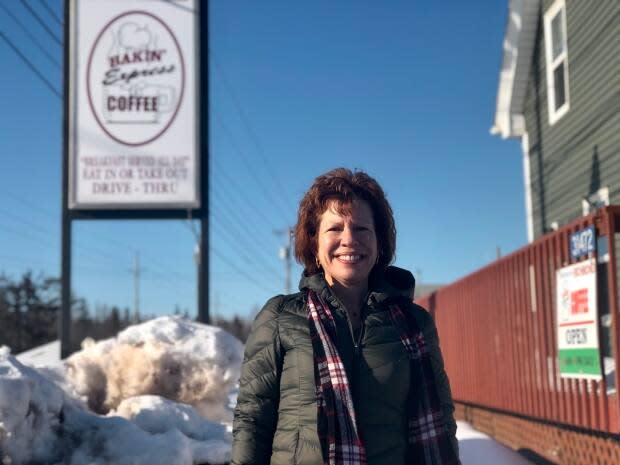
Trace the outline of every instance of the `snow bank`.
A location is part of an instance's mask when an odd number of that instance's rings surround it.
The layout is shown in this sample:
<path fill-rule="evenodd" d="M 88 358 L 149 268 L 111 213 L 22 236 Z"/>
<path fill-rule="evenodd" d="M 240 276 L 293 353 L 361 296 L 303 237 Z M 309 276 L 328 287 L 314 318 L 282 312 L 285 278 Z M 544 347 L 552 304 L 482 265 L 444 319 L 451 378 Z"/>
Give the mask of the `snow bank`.
<path fill-rule="evenodd" d="M 239 341 L 221 329 L 200 324 L 178 317 L 163 317 L 126 329 L 115 338 L 95 343 L 91 341 L 85 343 L 83 350 L 73 355 L 60 366 L 35 369 L 24 364 L 11 355 L 8 348 L 0 348 L 0 462 L 15 465 L 37 462 L 74 465 L 141 464 L 179 464 L 222 463 L 230 460 L 232 407 L 242 359 L 243 346 Z"/>
<path fill-rule="evenodd" d="M 23 365 L 10 355 L 7 347 L 1 347 L 0 352 L 0 448 L 3 464 L 6 456 L 11 457 L 13 463 L 37 462 L 45 461 L 56 448 L 58 430 L 60 426 L 60 416 L 64 401 L 63 391 L 38 373 L 33 369 Z"/>
<path fill-rule="evenodd" d="M 61 364 L 61 356 L 60 358 L 61 347 L 59 339 L 27 351 L 22 352 L 16 355 L 16 358 L 22 363 L 33 367 L 44 366 L 55 366 Z"/>
<path fill-rule="evenodd" d="M 239 378 L 243 347 L 239 341 L 224 330 L 200 324 L 178 317 L 164 317 L 131 327 L 120 333 L 117 338 L 98 342 L 86 341 L 82 350 L 67 359 L 67 372 L 77 392 L 88 399 L 88 405 L 95 412 L 104 413 L 117 407 L 123 399 L 146 394 L 156 394 L 178 402 L 192 405 L 200 409 L 202 414 L 207 416 L 214 415 L 214 419 L 231 421 L 232 417 L 224 418 L 226 412 L 216 410 L 216 406 L 226 404 L 228 393 Z"/>

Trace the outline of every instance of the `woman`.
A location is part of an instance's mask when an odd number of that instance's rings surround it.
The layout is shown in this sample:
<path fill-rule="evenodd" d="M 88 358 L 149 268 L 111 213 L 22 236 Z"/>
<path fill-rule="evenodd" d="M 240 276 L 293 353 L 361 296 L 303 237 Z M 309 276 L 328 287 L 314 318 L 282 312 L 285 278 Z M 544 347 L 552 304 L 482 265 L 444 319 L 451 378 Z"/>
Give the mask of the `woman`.
<path fill-rule="evenodd" d="M 392 211 L 379 184 L 365 173 L 339 168 L 318 177 L 301 201 L 295 233 L 295 256 L 304 267 L 299 293 L 271 298 L 258 315 L 246 346 L 233 429 L 232 464 L 313 465 L 322 464 L 417 465 L 459 464 L 452 400 L 433 321 L 428 313 L 412 302 L 414 279 L 410 272 L 389 265 L 394 259 L 396 233 Z"/>

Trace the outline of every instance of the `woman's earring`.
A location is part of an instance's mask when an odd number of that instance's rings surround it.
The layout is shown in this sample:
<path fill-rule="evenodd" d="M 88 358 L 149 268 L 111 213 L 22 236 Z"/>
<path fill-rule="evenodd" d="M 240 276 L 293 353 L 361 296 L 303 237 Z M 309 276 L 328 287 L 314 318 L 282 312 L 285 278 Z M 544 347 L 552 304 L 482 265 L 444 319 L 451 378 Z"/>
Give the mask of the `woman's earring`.
<path fill-rule="evenodd" d="M 318 257 L 315 257 L 315 261 L 317 268 L 321 268 L 321 267 Z"/>

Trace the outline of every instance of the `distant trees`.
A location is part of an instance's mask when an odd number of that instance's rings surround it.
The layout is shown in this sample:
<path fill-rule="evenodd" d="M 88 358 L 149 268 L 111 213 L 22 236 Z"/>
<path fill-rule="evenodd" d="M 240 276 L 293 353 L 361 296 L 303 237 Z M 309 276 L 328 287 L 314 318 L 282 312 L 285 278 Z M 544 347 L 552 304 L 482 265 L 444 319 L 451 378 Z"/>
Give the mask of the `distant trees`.
<path fill-rule="evenodd" d="M 16 280 L 0 273 L 0 345 L 8 345 L 14 354 L 48 343 L 58 338 L 58 324 L 60 312 L 60 279 L 41 275 L 34 276 L 29 270 L 20 278 Z M 100 319 L 91 317 L 86 299 L 72 296 L 71 309 L 72 307 L 71 350 L 79 350 L 81 342 L 86 337 L 101 339 L 113 336 L 134 322 L 129 321 L 129 310 L 126 308 L 121 319 L 121 310 L 117 307 L 102 306 L 98 312 Z"/>
<path fill-rule="evenodd" d="M 232 319 L 226 319 L 219 317 L 213 318 L 212 324 L 221 328 L 227 331 L 233 335 L 242 342 L 245 343 L 249 335 L 251 328 L 251 322 L 245 319 L 241 318 L 236 314 Z"/>
<path fill-rule="evenodd" d="M 12 280 L 4 274 L 0 275 L 0 345 L 7 345 L 12 348 L 13 352 L 17 352 L 49 342 L 56 338 L 57 315 L 59 306 L 59 280 L 41 275 L 34 277 L 31 272 L 27 272 L 17 281 Z"/>
<path fill-rule="evenodd" d="M 0 273 L 0 345 L 10 346 L 13 355 L 58 339 L 58 325 L 60 313 L 60 279 L 52 277 L 41 274 L 35 276 L 29 270 L 16 280 Z M 87 300 L 72 295 L 71 351 L 79 350 L 82 341 L 87 337 L 99 340 L 115 336 L 118 332 L 131 325 L 139 322 L 133 321 L 129 307 L 121 308 L 98 303 L 91 314 Z M 245 342 L 250 331 L 251 322 L 236 315 L 231 319 L 219 317 L 214 318 L 213 324 L 224 329 Z M 187 309 L 183 311 L 176 305 L 174 314 L 189 317 Z M 139 320 L 144 321 L 154 317 L 145 315 Z"/>

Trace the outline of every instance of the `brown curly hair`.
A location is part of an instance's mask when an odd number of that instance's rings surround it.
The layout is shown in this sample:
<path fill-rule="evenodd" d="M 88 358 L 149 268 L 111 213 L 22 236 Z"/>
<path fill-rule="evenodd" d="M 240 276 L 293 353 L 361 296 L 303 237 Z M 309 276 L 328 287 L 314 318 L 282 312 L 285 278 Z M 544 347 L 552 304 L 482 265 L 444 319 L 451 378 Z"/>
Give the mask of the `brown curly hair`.
<path fill-rule="evenodd" d="M 374 268 L 385 268 L 393 261 L 395 253 L 396 233 L 393 213 L 382 189 L 375 179 L 362 171 L 354 171 L 344 168 L 336 168 L 316 178 L 310 188 L 306 193 L 300 203 L 297 223 L 295 229 L 295 256 L 297 261 L 305 267 L 305 274 L 310 275 L 320 272 L 320 267 L 316 264 L 317 236 L 321 217 L 331 201 L 336 201 L 336 208 L 339 214 L 349 214 L 351 205 L 354 199 L 360 199 L 366 201 L 372 210 L 378 249 L 378 261 Z"/>

